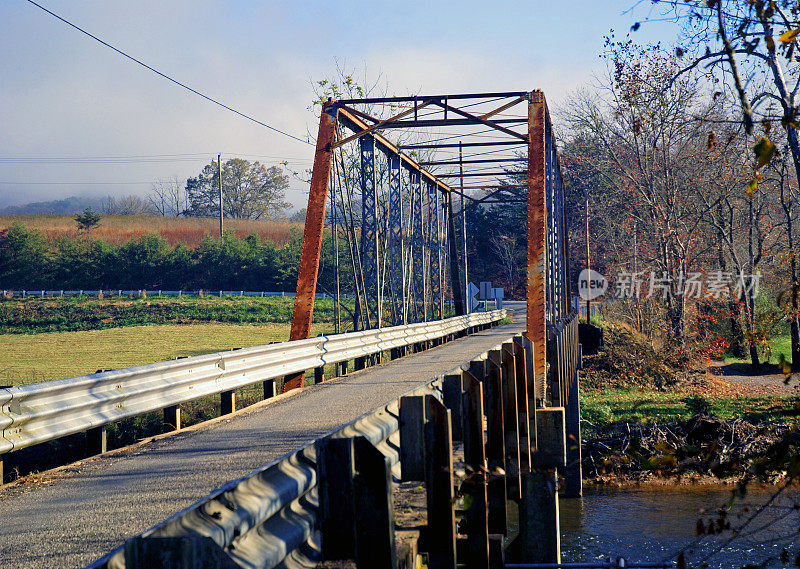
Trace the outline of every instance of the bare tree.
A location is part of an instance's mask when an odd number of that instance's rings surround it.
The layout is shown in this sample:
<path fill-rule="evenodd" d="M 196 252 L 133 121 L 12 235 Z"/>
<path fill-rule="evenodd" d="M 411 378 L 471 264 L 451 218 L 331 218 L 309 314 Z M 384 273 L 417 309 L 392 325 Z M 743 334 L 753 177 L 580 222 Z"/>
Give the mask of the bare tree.
<path fill-rule="evenodd" d="M 748 135 L 753 133 L 754 126 L 760 122 L 764 128 L 764 134 L 753 147 L 755 154 L 754 175 L 748 187 L 749 191 L 757 189 L 760 176 L 758 171 L 772 160 L 778 146 L 785 142 L 794 172 L 794 181 L 800 180 L 800 140 L 797 135 L 800 124 L 800 58 L 796 53 L 800 36 L 800 5 L 794 0 L 658 0 L 658 4 L 683 24 L 682 40 L 685 46 L 676 50 L 688 62 L 674 77 L 701 70 L 718 82 L 720 89 L 734 92 L 741 111 L 740 123 Z M 793 372 L 800 370 L 800 276 L 796 261 L 790 267 L 787 291 L 790 297 L 787 313 L 792 339 Z M 793 255 L 793 246 L 788 246 L 788 239 L 795 243 L 793 213 L 798 206 L 796 192 L 783 191 L 782 203 L 783 223 L 786 235 L 785 248 Z M 772 124 L 780 125 L 781 130 L 771 128 Z"/>
<path fill-rule="evenodd" d="M 502 274 L 502 282 L 509 289 L 508 293 L 510 297 L 521 287 L 524 276 L 524 272 L 520 271 L 520 267 L 525 261 L 525 250 L 520 245 L 514 236 L 504 235 L 498 235 L 492 238 L 491 243 L 492 252 L 495 254 L 501 268 Z"/>
<path fill-rule="evenodd" d="M 160 180 L 153 184 L 148 199 L 152 206 L 159 215 L 166 217 L 176 217 L 183 215 L 188 206 L 188 202 L 184 182 L 180 179 L 176 177 Z"/>
<path fill-rule="evenodd" d="M 596 141 L 600 152 L 593 160 L 591 166 L 607 183 L 613 196 L 603 196 L 619 204 L 623 211 L 617 218 L 640 228 L 642 240 L 639 248 L 645 250 L 656 281 L 650 284 L 658 285 L 657 294 L 663 298 L 669 333 L 681 344 L 685 339 L 686 298 L 682 290 L 684 277 L 704 253 L 705 243 L 696 229 L 704 213 L 693 198 L 694 187 L 699 183 L 698 170 L 706 150 L 704 129 L 693 116 L 709 116 L 715 104 L 705 99 L 697 83 L 687 76 L 672 82 L 668 89 L 663 88 L 677 72 L 676 59 L 655 45 L 643 48 L 627 43 L 611 43 L 609 78 L 599 93 L 585 93 L 571 103 L 572 114 L 566 117 L 575 138 L 582 137 Z"/>
<path fill-rule="evenodd" d="M 118 197 L 108 196 L 103 200 L 102 209 L 102 213 L 109 215 L 154 215 L 156 211 L 149 201 L 139 196 L 133 195 Z"/>

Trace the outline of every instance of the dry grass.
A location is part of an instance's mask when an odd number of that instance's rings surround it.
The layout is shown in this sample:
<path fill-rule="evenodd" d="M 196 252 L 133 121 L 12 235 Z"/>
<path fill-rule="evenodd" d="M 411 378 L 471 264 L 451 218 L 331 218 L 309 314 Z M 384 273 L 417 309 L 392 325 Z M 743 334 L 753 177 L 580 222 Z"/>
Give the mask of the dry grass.
<path fill-rule="evenodd" d="M 249 325 L 211 324 L 142 326 L 86 331 L 45 333 L 33 335 L 12 334 L 0 336 L 0 385 L 21 385 L 93 373 L 100 369 L 116 369 L 169 360 L 182 356 L 191 356 L 288 340 L 290 324 Z M 311 336 L 332 331 L 330 324 L 314 324 Z"/>
<path fill-rule="evenodd" d="M 111 216 L 103 215 L 99 226 L 89 232 L 91 237 L 116 245 L 123 244 L 132 239 L 147 234 L 155 233 L 165 238 L 171 246 L 180 242 L 195 248 L 206 236 L 218 236 L 218 220 L 210 218 L 174 218 L 155 216 Z M 27 227 L 41 231 L 49 239 L 56 239 L 62 237 L 75 237 L 80 234 L 73 216 L 65 215 L 17 215 L 13 216 L 0 216 L 0 232 L 15 223 L 20 223 Z M 303 224 L 276 221 L 239 220 L 225 220 L 225 228 L 234 232 L 240 238 L 256 233 L 262 240 L 267 239 L 280 247 L 286 243 L 293 228 L 302 231 Z"/>

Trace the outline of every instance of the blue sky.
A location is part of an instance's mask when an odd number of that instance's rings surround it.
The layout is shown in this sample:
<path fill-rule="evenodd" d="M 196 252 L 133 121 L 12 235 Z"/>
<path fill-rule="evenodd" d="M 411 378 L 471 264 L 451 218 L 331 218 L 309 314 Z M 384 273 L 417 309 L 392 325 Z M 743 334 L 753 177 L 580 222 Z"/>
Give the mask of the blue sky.
<path fill-rule="evenodd" d="M 463 1 L 459 2 L 307 1 L 296 2 L 184 0 L 90 1 L 40 0 L 43 5 L 134 56 L 201 91 L 274 126 L 301 135 L 315 130 L 314 116 L 308 109 L 316 79 L 334 76 L 337 64 L 373 78 L 380 75 L 394 94 L 543 89 L 552 105 L 561 103 L 570 91 L 586 85 L 605 69 L 600 58 L 604 37 L 612 28 L 624 36 L 634 22 L 647 16 L 649 2 L 624 15 L 636 0 L 579 0 L 568 2 Z M 296 170 L 309 167 L 313 148 L 276 134 L 227 112 L 143 69 L 22 0 L 2 0 L 0 14 L 0 206 L 79 194 L 116 195 L 145 194 L 156 179 L 194 175 L 217 153 L 247 155 L 271 164 L 287 158 Z M 95 156 L 151 156 L 171 154 L 197 155 L 115 164 L 69 162 L 25 164 L 1 160 L 12 158 L 81 158 Z M 673 41 L 676 28 L 669 22 L 647 25 L 634 35 L 640 41 Z M 302 185 L 294 182 L 288 198 L 299 206 L 304 200 Z"/>

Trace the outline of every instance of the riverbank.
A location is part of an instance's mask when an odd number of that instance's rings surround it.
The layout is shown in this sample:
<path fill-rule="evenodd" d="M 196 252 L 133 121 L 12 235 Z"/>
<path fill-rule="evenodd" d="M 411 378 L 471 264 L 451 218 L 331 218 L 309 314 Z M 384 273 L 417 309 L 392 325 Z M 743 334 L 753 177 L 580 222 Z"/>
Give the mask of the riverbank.
<path fill-rule="evenodd" d="M 584 434 L 583 467 L 584 478 L 590 483 L 604 485 L 628 485 L 651 484 L 659 485 L 694 484 L 733 484 L 746 480 L 757 480 L 771 484 L 781 483 L 796 466 L 797 426 L 794 422 L 758 421 L 745 418 L 724 419 L 703 412 L 688 419 L 663 423 L 640 424 L 625 422 L 594 428 Z"/>
<path fill-rule="evenodd" d="M 584 368 L 580 372 L 584 478 L 590 483 L 601 485 L 732 484 L 743 480 L 758 479 L 768 483 L 779 483 L 790 469 L 795 468 L 800 476 L 800 446 L 795 444 L 796 428 L 800 423 L 800 400 L 797 378 L 786 382 L 786 377 L 766 367 L 757 370 L 724 362 L 692 359 L 664 347 L 658 348 L 646 338 L 625 326 L 606 324 L 607 340 L 598 354 L 584 357 Z"/>

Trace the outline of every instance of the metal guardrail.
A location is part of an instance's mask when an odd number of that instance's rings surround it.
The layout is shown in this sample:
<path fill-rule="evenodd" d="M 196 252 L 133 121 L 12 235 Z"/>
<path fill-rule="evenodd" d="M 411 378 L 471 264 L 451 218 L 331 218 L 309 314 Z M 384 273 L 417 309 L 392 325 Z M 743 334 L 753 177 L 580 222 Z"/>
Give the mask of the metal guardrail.
<path fill-rule="evenodd" d="M 203 555 L 203 541 L 208 538 L 212 543 L 205 542 L 210 550 L 220 546 L 237 566 L 284 569 L 316 566 L 320 552 L 319 509 L 316 445 L 314 441 L 242 478 L 229 482 L 208 496 L 127 542 L 90 565 L 87 569 L 123 569 L 140 566 L 145 542 L 154 543 L 157 548 L 163 545 L 157 541 L 190 536 L 197 538 L 196 555 Z M 365 437 L 389 459 L 395 481 L 400 480 L 399 398 L 317 439 L 334 438 Z M 442 399 L 442 376 L 407 393 L 409 397 L 430 394 Z"/>
<path fill-rule="evenodd" d="M 71 434 L 95 428 L 133 416 L 181 404 L 204 396 L 226 392 L 251 384 L 365 356 L 458 333 L 473 327 L 490 324 L 506 317 L 506 311 L 477 313 L 436 321 L 299 340 L 198 356 L 30 385 L 0 388 L 0 455 Z"/>

